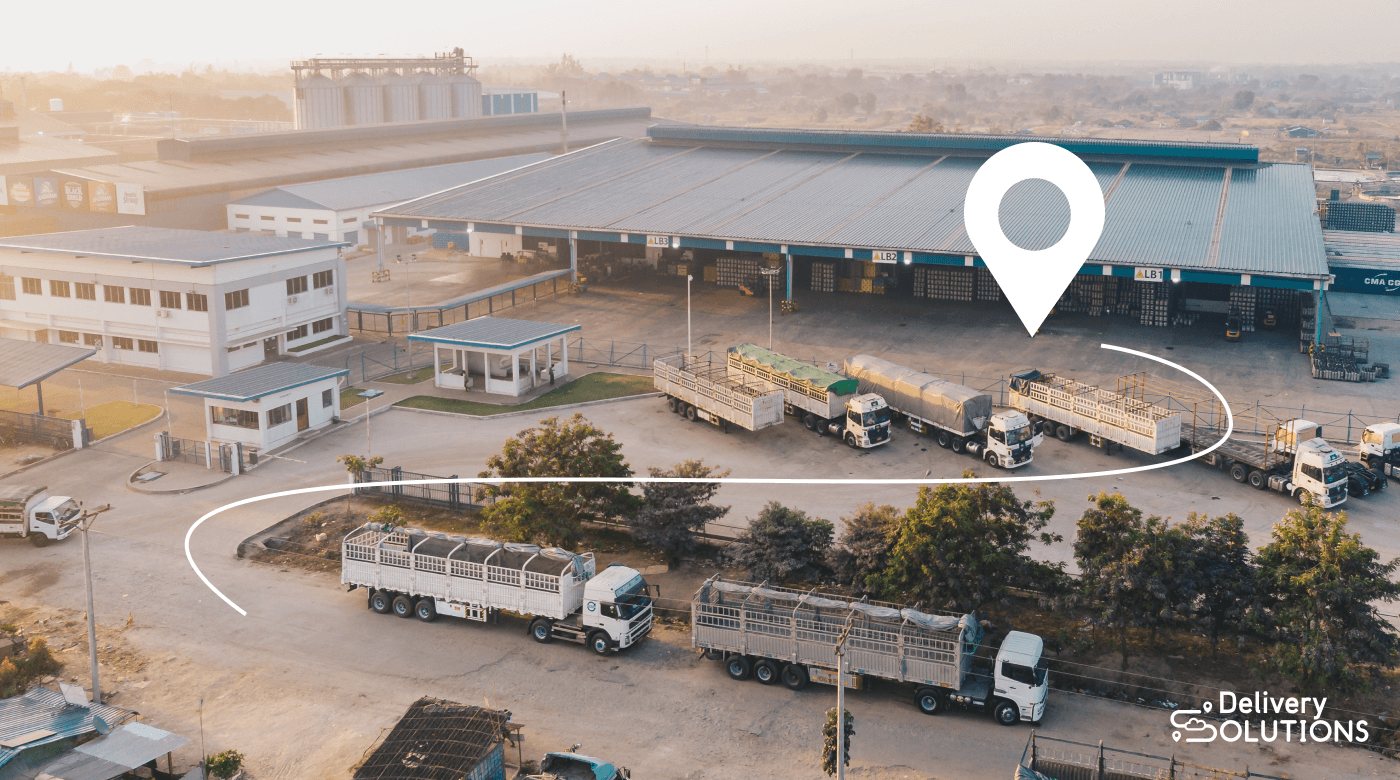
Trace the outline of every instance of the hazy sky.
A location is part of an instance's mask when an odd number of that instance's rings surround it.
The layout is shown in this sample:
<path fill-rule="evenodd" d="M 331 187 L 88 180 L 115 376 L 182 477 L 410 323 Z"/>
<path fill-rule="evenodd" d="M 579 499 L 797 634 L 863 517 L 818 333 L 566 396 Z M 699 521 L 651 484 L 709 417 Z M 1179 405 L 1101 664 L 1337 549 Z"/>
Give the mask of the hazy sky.
<path fill-rule="evenodd" d="M 480 61 L 557 58 L 564 51 L 594 62 L 636 59 L 683 60 L 714 63 L 772 60 L 920 60 L 941 64 L 970 60 L 1085 61 L 1198 61 L 1228 63 L 1344 63 L 1400 60 L 1386 39 L 1400 24 L 1400 0 L 1352 0 L 1323 4 L 1310 0 L 984 0 L 647 0 L 515 0 L 504 2 L 421 0 L 215 0 L 208 2 L 161 0 L 3 0 L 4 42 L 0 49 L 0 71 L 91 69 L 146 61 L 177 67 L 192 63 L 276 66 L 289 59 L 321 55 L 419 54 L 461 46 Z"/>

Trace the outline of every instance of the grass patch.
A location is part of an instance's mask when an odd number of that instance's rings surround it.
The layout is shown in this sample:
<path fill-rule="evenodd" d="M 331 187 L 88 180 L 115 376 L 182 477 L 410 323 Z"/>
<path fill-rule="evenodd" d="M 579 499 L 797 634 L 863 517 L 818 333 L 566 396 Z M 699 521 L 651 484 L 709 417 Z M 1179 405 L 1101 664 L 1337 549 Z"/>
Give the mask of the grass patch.
<path fill-rule="evenodd" d="M 486 403 L 461 399 L 430 396 L 414 396 L 398 402 L 397 406 L 479 416 L 488 416 L 519 411 L 526 411 L 585 402 L 631 396 L 652 392 L 654 388 L 652 377 L 598 372 L 583 376 L 525 403 L 510 405 Z"/>
<path fill-rule="evenodd" d="M 66 419 L 85 418 L 87 424 L 93 431 L 94 438 L 102 438 L 128 430 L 153 419 L 162 413 L 161 407 L 151 404 L 134 403 L 127 401 L 110 401 L 86 408 L 85 413 L 74 410 L 58 412 L 54 415 Z"/>
<path fill-rule="evenodd" d="M 340 390 L 340 406 L 342 410 L 364 403 L 367 399 L 358 394 L 363 390 L 357 387 L 348 387 Z"/>
<path fill-rule="evenodd" d="M 389 375 L 375 381 L 379 381 L 400 384 L 414 384 L 422 382 L 433 377 L 434 373 L 433 365 L 421 368 Z"/>
<path fill-rule="evenodd" d="M 331 342 L 341 340 L 347 337 L 343 335 L 333 335 L 308 343 L 290 347 L 288 351 L 294 353 L 305 351 Z"/>

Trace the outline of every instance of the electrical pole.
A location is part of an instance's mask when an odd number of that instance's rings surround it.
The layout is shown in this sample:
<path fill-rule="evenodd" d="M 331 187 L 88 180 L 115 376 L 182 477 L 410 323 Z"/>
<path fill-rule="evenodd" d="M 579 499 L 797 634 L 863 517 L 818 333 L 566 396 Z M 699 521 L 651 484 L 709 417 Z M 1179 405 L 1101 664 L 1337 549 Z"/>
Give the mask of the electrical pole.
<path fill-rule="evenodd" d="M 844 681 L 844 654 L 847 641 L 848 643 L 851 626 L 849 620 L 838 637 L 835 648 L 836 660 L 837 692 L 836 753 L 836 780 L 845 780 L 846 772 L 846 719 Z"/>
<path fill-rule="evenodd" d="M 566 90 L 561 90 L 561 146 L 563 154 L 567 154 L 569 150 L 568 145 L 567 108 L 567 94 Z"/>
<path fill-rule="evenodd" d="M 687 309 L 687 355 L 693 355 L 692 340 L 691 317 L 691 284 L 693 280 L 693 275 L 687 275 L 687 295 L 686 299 Z"/>
<path fill-rule="evenodd" d="M 84 510 L 78 524 L 82 539 L 82 556 L 85 576 L 87 621 L 90 662 L 90 673 L 93 703 L 101 704 L 102 700 L 97 652 L 97 643 L 94 607 L 94 592 L 89 542 L 89 531 L 97 516 L 111 509 L 110 505 L 103 505 L 91 510 Z"/>
<path fill-rule="evenodd" d="M 780 268 L 767 268 L 760 271 L 761 275 L 765 277 L 768 294 L 768 349 L 772 351 L 773 345 L 773 287 L 775 278 L 781 273 Z"/>

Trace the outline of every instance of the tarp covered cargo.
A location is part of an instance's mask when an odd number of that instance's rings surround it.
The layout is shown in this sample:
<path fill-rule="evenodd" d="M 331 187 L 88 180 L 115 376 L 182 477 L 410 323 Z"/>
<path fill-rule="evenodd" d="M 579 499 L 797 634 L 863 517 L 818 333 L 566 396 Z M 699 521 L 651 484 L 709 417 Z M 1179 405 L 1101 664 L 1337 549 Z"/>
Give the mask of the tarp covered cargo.
<path fill-rule="evenodd" d="M 729 352 L 737 354 L 748 360 L 761 364 L 798 380 L 803 381 L 818 389 L 822 389 L 839 396 L 854 394 L 857 390 L 857 380 L 823 369 L 813 364 L 792 358 L 752 344 L 740 344 L 730 348 Z"/>
<path fill-rule="evenodd" d="M 895 410 L 964 436 L 970 436 L 984 429 L 992 413 L 992 396 L 880 358 L 862 354 L 851 357 L 845 363 L 844 372 L 857 380 L 861 392 L 878 393 Z"/>

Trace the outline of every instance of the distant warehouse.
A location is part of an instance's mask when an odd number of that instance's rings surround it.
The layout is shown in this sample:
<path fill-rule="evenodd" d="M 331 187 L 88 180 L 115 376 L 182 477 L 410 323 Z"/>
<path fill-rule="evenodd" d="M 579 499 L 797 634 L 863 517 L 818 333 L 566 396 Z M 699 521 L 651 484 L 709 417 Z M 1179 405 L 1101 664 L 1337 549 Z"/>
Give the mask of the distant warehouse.
<path fill-rule="evenodd" d="M 999 301 L 1002 296 L 963 228 L 963 198 L 972 176 L 987 157 L 1032 137 L 758 129 L 663 125 L 650 128 L 647 139 L 610 141 L 547 161 L 510 175 L 493 177 L 381 211 L 386 224 L 454 232 L 548 238 L 559 241 L 575 260 L 597 256 L 649 264 L 721 286 L 764 288 L 760 267 L 771 263 L 782 270 L 775 283 L 785 299 L 814 292 L 899 296 L 954 301 Z M 1264 322 L 1277 327 L 1314 327 L 1311 313 L 1330 279 L 1309 165 L 1260 162 L 1257 147 L 1231 143 L 1194 143 L 1046 137 L 1085 159 L 1105 193 L 1107 220 L 1102 237 L 1056 309 L 1060 312 L 1127 317 L 1146 325 L 1165 326 L 1236 314 L 1247 331 Z M 1011 189 L 1001 207 L 1003 226 L 1012 241 L 1031 250 L 1049 247 L 1063 234 L 1070 215 L 1063 195 L 1043 180 L 1028 180 Z"/>

